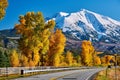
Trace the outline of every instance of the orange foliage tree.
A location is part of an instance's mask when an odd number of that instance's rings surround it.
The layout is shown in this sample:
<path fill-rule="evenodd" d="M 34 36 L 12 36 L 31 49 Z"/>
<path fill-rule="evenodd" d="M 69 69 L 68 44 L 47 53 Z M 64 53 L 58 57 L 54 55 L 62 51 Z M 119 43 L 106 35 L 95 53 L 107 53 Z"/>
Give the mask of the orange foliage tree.
<path fill-rule="evenodd" d="M 66 62 L 67 62 L 69 66 L 71 66 L 73 62 L 73 56 L 71 52 L 69 51 L 67 51 L 66 56 Z"/>
<path fill-rule="evenodd" d="M 100 65 L 101 63 L 100 57 L 96 56 L 94 58 L 94 65 Z"/>
<path fill-rule="evenodd" d="M 17 54 L 16 50 L 13 50 L 10 54 L 10 63 L 12 67 L 16 67 L 20 66 L 18 52 Z"/>
<path fill-rule="evenodd" d="M 101 63 L 104 65 L 110 65 L 110 60 L 114 59 L 113 58 L 113 56 L 109 55 L 105 55 L 105 56 L 101 58 Z"/>
<path fill-rule="evenodd" d="M 0 18 L 1 20 L 4 16 L 6 12 L 5 13 L 5 9 L 6 9 L 8 5 L 8 1 L 6 0 L 0 0 Z"/>
<path fill-rule="evenodd" d="M 59 66 L 61 61 L 60 62 L 60 58 L 62 54 L 64 51 L 65 44 L 66 40 L 66 38 L 62 32 L 62 31 L 57 29 L 56 32 L 53 33 L 50 38 L 50 42 L 48 54 L 49 59 L 48 57 L 49 62 L 48 60 L 48 65 L 53 66 L 57 66 L 55 67 Z"/>
<path fill-rule="evenodd" d="M 48 39 L 50 34 L 50 30 L 53 29 L 53 28 L 55 24 L 55 22 L 51 20 L 46 23 L 45 22 L 41 12 L 33 13 L 35 12 L 28 12 L 26 15 L 22 16 L 20 16 L 20 21 L 19 19 L 20 24 L 17 24 L 15 27 L 15 28 L 17 31 L 17 33 L 21 35 L 19 42 L 19 48 L 21 52 L 22 60 L 21 58 L 22 66 L 37 66 L 40 61 L 41 55 L 46 53 L 49 48 L 49 41 Z"/>
<path fill-rule="evenodd" d="M 81 57 L 82 59 L 81 60 L 83 65 L 90 66 L 93 64 L 93 59 L 94 47 L 93 47 L 91 42 L 89 41 L 84 40 L 83 42 L 82 40 L 82 48 Z"/>

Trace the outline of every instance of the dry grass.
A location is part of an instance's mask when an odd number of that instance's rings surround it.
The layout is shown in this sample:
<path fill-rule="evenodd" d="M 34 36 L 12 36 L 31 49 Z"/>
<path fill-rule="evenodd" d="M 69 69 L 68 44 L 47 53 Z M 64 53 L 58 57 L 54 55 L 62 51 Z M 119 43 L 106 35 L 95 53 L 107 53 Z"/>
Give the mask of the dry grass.
<path fill-rule="evenodd" d="M 117 77 L 117 80 L 120 80 L 120 68 L 116 70 L 116 76 L 115 73 L 115 69 L 108 69 L 107 72 L 107 76 L 106 74 L 106 70 L 102 71 L 98 73 L 94 80 L 116 80 Z"/>
<path fill-rule="evenodd" d="M 116 80 L 117 77 L 117 80 L 120 80 L 120 69 L 117 69 L 116 72 L 116 76 L 115 73 L 115 69 L 114 69 L 110 70 L 110 71 L 108 75 L 110 79 L 115 80 Z"/>

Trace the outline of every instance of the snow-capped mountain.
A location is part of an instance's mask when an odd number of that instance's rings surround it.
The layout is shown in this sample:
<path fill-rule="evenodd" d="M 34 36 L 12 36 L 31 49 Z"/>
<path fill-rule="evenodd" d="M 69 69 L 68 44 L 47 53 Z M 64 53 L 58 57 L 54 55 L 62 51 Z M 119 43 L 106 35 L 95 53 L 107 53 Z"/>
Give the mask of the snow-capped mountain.
<path fill-rule="evenodd" d="M 106 16 L 101 15 L 94 12 L 83 9 L 78 12 L 70 13 L 61 12 L 57 13 L 53 16 L 52 15 L 51 19 L 55 20 L 56 24 L 56 28 L 63 29 L 61 30 L 65 33 L 67 37 L 75 39 L 84 40 L 86 39 L 87 40 L 89 39 L 93 41 L 97 41 L 110 42 L 116 42 L 120 41 L 120 22 L 110 18 Z"/>

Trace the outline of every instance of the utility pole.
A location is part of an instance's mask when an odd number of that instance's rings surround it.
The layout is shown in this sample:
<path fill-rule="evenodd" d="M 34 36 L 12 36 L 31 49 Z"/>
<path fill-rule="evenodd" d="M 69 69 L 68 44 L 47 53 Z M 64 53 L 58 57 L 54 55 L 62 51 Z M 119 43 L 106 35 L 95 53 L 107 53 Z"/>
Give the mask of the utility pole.
<path fill-rule="evenodd" d="M 117 54 L 113 55 L 115 56 L 115 80 L 117 80 Z"/>

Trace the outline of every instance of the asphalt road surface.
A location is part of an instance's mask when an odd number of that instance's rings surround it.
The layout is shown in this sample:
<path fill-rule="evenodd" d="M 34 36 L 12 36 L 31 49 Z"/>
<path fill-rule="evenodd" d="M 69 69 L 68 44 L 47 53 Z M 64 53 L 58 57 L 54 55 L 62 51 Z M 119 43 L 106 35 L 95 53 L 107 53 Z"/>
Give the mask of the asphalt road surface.
<path fill-rule="evenodd" d="M 80 70 L 77 72 L 67 76 L 62 77 L 56 80 L 92 80 L 91 77 L 98 72 L 104 69 L 86 69 L 84 70 Z"/>
<path fill-rule="evenodd" d="M 69 71 L 59 72 L 46 74 L 31 76 L 29 77 L 23 78 L 13 79 L 16 80 L 51 80 L 57 78 L 57 80 L 90 80 L 90 77 L 96 73 L 104 69 L 102 68 L 97 68 L 93 69 L 89 69 L 75 70 Z"/>

